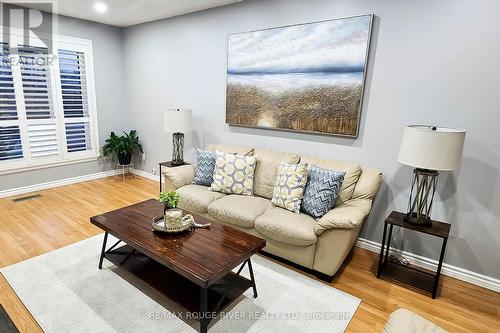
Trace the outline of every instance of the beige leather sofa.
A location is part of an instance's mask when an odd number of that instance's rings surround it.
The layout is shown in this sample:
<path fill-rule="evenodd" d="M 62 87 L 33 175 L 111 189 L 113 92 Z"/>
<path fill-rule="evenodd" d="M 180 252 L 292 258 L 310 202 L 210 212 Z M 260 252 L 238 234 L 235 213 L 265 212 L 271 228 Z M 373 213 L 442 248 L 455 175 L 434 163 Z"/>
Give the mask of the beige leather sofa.
<path fill-rule="evenodd" d="M 264 251 L 280 257 L 330 277 L 334 275 L 352 248 L 358 236 L 362 223 L 371 210 L 372 201 L 379 188 L 382 174 L 377 170 L 362 167 L 354 164 L 256 148 L 222 145 L 208 145 L 206 149 L 256 156 L 257 163 L 254 178 L 254 196 L 229 195 L 210 191 L 208 187 L 192 184 L 195 173 L 195 167 L 190 165 L 164 169 L 165 189 L 176 189 L 181 196 L 180 207 L 263 238 L 268 242 Z M 346 171 L 344 181 L 336 201 L 336 206 L 324 216 L 317 220 L 303 213 L 297 214 L 275 206 L 270 202 L 280 161 L 292 163 L 307 163 L 334 170 Z"/>

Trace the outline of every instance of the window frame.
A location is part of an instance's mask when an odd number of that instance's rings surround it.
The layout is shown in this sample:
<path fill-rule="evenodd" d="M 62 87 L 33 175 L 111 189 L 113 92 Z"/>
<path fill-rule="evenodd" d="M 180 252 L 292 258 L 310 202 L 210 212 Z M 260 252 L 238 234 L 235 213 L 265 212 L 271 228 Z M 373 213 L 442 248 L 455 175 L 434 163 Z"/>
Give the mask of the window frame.
<path fill-rule="evenodd" d="M 51 35 L 53 50 L 53 61 L 49 68 L 52 93 L 52 98 L 54 118 L 51 119 L 56 126 L 56 132 L 58 148 L 58 155 L 33 159 L 31 155 L 28 132 L 28 125 L 39 123 L 45 124 L 50 123 L 49 119 L 36 120 L 32 119 L 28 121 L 24 101 L 23 86 L 20 68 L 13 69 L 19 65 L 19 53 L 10 55 L 18 65 L 13 65 L 11 69 L 13 78 L 18 120 L 12 120 L 0 121 L 0 126 L 19 125 L 23 154 L 23 158 L 0 161 L 0 175 L 28 171 L 97 160 L 99 156 L 99 139 L 94 69 L 92 40 L 64 36 L 55 34 Z M 84 53 L 88 111 L 88 118 L 64 118 L 64 112 L 58 52 L 59 48 Z M 83 151 L 73 152 L 67 152 L 66 132 L 65 125 L 72 122 L 89 122 L 89 137 L 91 149 Z M 10 48 L 23 44 L 23 30 L 11 28 L 7 37 L 0 29 L 0 37 L 2 41 L 7 42 Z M 37 36 L 30 33 L 29 46 L 46 46 Z"/>

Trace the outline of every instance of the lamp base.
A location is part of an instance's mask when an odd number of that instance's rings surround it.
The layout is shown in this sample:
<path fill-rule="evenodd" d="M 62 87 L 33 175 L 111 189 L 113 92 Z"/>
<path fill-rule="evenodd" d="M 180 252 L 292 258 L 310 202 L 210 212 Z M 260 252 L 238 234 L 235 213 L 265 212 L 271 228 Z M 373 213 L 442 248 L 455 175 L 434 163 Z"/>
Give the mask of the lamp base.
<path fill-rule="evenodd" d="M 185 163 L 183 160 L 183 150 L 184 138 L 184 134 L 179 132 L 175 132 L 177 133 L 173 133 L 173 143 L 172 160 L 171 164 L 175 166 L 184 165 Z"/>
<path fill-rule="evenodd" d="M 430 216 L 439 173 L 434 170 L 416 168 L 414 171 L 414 175 L 412 181 L 408 206 L 408 210 L 404 220 L 415 225 L 423 226 L 427 226 L 431 225 L 431 220 Z"/>
<path fill-rule="evenodd" d="M 420 215 L 420 217 L 417 216 L 417 213 L 407 213 L 404 218 L 404 221 L 414 225 L 423 226 L 431 226 L 432 224 L 430 217 L 429 217 L 425 215 Z"/>

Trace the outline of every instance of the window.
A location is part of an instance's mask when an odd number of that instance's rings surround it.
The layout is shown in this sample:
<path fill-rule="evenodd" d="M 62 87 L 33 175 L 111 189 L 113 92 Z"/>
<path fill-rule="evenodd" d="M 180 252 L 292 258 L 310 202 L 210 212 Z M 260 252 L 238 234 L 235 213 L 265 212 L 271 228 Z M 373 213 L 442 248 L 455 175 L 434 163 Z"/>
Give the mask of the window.
<path fill-rule="evenodd" d="M 10 50 L 8 44 L 4 43 L 1 43 L 1 58 L 2 62 L 0 65 L 0 163 L 4 164 L 11 160 L 23 159 L 23 154 L 17 109 L 15 95 L 14 85 L 11 66 L 9 61 L 10 57 Z"/>
<path fill-rule="evenodd" d="M 4 36 L 0 44 L 0 174 L 94 159 L 98 156 L 98 145 L 97 124 L 91 41 L 58 36 L 53 37 L 53 51 L 50 55 L 47 47 L 40 41 L 32 38 L 29 45 L 24 44 L 21 32 L 12 33 L 8 37 Z"/>

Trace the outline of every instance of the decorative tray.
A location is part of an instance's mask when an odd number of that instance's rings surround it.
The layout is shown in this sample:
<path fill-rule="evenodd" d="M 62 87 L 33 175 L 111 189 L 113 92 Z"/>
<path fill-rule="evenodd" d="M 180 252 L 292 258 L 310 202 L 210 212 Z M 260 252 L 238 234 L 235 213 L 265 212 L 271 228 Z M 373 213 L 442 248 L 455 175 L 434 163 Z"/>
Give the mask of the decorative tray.
<path fill-rule="evenodd" d="M 154 217 L 152 225 L 154 230 L 169 233 L 177 233 L 185 231 L 189 229 L 194 226 L 194 221 L 190 215 L 187 215 L 177 223 L 174 225 L 169 225 L 165 226 L 164 215 L 159 215 Z"/>
<path fill-rule="evenodd" d="M 169 225 L 165 226 L 164 215 L 159 215 L 153 218 L 152 226 L 154 230 L 167 233 L 179 233 L 188 230 L 192 228 L 209 228 L 211 224 L 209 223 L 204 224 L 200 224 L 196 223 L 192 215 L 189 214 L 184 216 L 181 220 L 173 225 Z"/>

